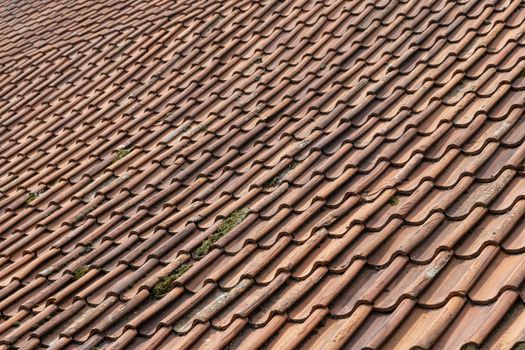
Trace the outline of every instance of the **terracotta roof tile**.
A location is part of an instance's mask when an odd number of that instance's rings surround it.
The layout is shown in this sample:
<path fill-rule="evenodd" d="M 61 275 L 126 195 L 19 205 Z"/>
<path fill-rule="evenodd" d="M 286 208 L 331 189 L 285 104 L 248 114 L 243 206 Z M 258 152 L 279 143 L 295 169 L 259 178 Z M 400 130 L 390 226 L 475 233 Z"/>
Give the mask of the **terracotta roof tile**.
<path fill-rule="evenodd" d="M 523 120 L 525 105 L 525 7 L 522 1 L 381 0 L 257 1 L 83 1 L 2 2 L 0 8 L 0 348 L 36 349 L 211 348 L 268 349 L 411 348 L 458 349 L 468 345 L 490 349 L 508 349 L 525 342 L 523 323 L 525 264 L 525 130 Z"/>

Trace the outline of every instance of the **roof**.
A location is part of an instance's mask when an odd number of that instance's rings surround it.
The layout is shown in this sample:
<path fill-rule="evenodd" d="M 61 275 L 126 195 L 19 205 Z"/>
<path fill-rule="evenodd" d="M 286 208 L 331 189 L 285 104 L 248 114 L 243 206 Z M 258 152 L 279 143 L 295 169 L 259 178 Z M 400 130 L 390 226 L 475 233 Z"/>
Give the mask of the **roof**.
<path fill-rule="evenodd" d="M 466 345 L 505 350 L 525 340 L 525 311 L 523 283 L 525 279 L 525 33 L 525 4 L 521 1 L 482 0 L 286 1 L 261 0 L 37 1 L 1 1 L 0 12 L 0 342 L 2 348 L 38 349 L 212 348 L 253 349 L 419 348 L 456 349 Z"/>

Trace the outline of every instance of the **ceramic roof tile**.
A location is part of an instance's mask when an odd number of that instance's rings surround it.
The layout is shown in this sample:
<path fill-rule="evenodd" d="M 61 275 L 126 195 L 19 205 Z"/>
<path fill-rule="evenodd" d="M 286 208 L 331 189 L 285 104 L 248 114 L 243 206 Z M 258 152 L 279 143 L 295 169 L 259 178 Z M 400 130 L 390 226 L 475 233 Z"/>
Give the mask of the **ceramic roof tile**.
<path fill-rule="evenodd" d="M 505 350 L 525 342 L 523 323 L 525 269 L 524 114 L 525 102 L 525 4 L 521 1 L 380 0 L 258 1 L 81 1 L 0 2 L 0 348 L 105 349 L 143 348 L 148 349 L 294 349 L 407 349 L 412 347 L 457 349 L 467 346 Z"/>

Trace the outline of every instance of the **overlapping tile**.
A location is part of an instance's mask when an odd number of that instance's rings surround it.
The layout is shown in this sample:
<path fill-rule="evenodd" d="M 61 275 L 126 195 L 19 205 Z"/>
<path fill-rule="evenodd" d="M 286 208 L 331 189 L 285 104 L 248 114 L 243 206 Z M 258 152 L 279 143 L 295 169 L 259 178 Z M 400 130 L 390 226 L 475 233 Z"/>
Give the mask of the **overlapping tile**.
<path fill-rule="evenodd" d="M 276 348 L 460 348 L 465 345 L 504 349 L 524 342 L 522 322 L 524 268 L 525 156 L 523 118 L 525 91 L 525 5 L 520 1 L 394 1 L 192 1 L 102 1 L 1 3 L 0 112 L 0 347 L 31 348 Z"/>

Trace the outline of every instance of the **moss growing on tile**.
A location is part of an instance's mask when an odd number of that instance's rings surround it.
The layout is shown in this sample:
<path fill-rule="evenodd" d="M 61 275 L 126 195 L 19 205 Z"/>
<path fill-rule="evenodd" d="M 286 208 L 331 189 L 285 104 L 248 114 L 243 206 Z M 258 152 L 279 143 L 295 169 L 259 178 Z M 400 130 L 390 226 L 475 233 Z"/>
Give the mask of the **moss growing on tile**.
<path fill-rule="evenodd" d="M 74 217 L 72 221 L 71 222 L 72 225 L 75 225 L 84 220 L 86 216 L 86 215 L 82 213 Z"/>
<path fill-rule="evenodd" d="M 204 132 L 208 131 L 208 125 L 204 123 L 202 124 L 201 124 L 199 128 L 200 130 L 200 131 Z"/>
<path fill-rule="evenodd" d="M 38 193 L 32 192 L 31 191 L 28 195 L 28 197 L 26 201 L 26 204 L 29 204 L 39 197 Z"/>
<path fill-rule="evenodd" d="M 296 165 L 296 162 L 293 162 L 288 165 L 288 167 L 284 169 L 281 173 L 270 179 L 263 185 L 263 187 L 268 188 L 270 188 L 279 185 L 290 171 L 294 169 Z"/>
<path fill-rule="evenodd" d="M 83 265 L 79 267 L 73 272 L 73 278 L 74 280 L 78 280 L 84 276 L 90 269 L 90 266 L 86 265 Z"/>
<path fill-rule="evenodd" d="M 462 347 L 462 350 L 478 350 L 479 348 L 479 347 L 473 344 L 467 344 L 466 346 Z"/>
<path fill-rule="evenodd" d="M 525 77 L 525 67 L 520 73 L 521 78 L 522 77 Z"/>
<path fill-rule="evenodd" d="M 396 196 L 394 196 L 389 199 L 389 204 L 392 206 L 397 206 L 399 203 L 399 198 Z"/>
<path fill-rule="evenodd" d="M 173 282 L 176 280 L 191 268 L 193 266 L 190 264 L 183 264 L 172 273 L 166 276 L 161 277 L 152 289 L 151 295 L 157 298 L 161 298 L 170 291 L 173 287 Z"/>
<path fill-rule="evenodd" d="M 279 176 L 275 176 L 269 180 L 264 184 L 264 187 L 269 188 L 276 186 L 278 183 L 279 185 L 280 180 Z"/>
<path fill-rule="evenodd" d="M 113 160 L 113 164 L 114 163 L 122 159 L 128 155 L 132 150 L 128 148 L 124 148 L 119 150 L 118 150 Z"/>
<path fill-rule="evenodd" d="M 202 243 L 194 252 L 197 257 L 201 257 L 206 256 L 215 242 L 216 242 L 244 220 L 248 214 L 250 210 L 247 208 L 242 208 L 235 211 L 226 218 L 216 231 L 205 240 Z"/>

